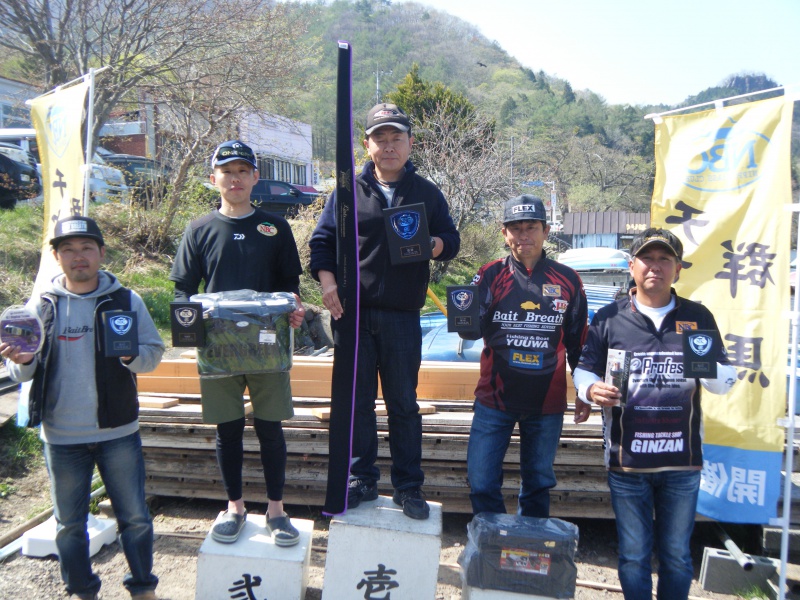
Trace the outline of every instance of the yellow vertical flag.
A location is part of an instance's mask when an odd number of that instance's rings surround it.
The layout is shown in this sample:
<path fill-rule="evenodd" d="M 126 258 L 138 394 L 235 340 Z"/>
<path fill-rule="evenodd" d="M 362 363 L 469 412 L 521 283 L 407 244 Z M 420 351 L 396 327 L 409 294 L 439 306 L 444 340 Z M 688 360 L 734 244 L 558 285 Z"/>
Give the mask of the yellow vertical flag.
<path fill-rule="evenodd" d="M 85 78 L 80 83 L 61 88 L 31 100 L 31 113 L 40 155 L 44 196 L 44 215 L 42 253 L 35 289 L 39 289 L 43 281 L 49 281 L 56 273 L 55 262 L 49 250 L 49 243 L 57 220 L 66 216 L 83 214 L 85 152 L 84 148 L 85 130 L 84 126 L 86 99 L 90 84 Z"/>
<path fill-rule="evenodd" d="M 84 78 L 80 83 L 57 89 L 34 99 L 30 102 L 32 119 L 35 128 L 41 163 L 44 204 L 44 218 L 40 262 L 30 302 L 34 302 L 52 279 L 60 272 L 50 249 L 49 241 L 53 236 L 55 222 L 62 217 L 83 214 L 85 152 L 83 143 L 86 99 L 91 84 Z M 30 382 L 24 382 L 21 387 L 18 405 L 17 424 L 24 427 L 29 420 L 27 399 L 30 392 Z"/>
<path fill-rule="evenodd" d="M 788 332 L 790 239 L 791 213 L 785 209 L 791 202 L 790 165 L 790 136 L 793 102 L 780 97 L 693 113 L 659 118 L 656 123 L 656 178 L 651 212 L 653 226 L 665 227 L 680 238 L 684 246 L 683 268 L 675 291 L 710 308 L 716 319 L 731 363 L 736 367 L 739 379 L 728 396 L 704 395 L 704 463 L 698 512 L 725 521 L 764 523 L 776 515 L 785 432 L 776 422 L 785 415 Z"/>

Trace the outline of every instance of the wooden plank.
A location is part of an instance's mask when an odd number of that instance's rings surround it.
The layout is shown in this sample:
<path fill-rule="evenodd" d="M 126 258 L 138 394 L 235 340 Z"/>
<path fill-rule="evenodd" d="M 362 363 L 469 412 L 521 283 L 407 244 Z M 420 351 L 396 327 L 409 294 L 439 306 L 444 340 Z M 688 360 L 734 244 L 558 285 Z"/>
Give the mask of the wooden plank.
<path fill-rule="evenodd" d="M 179 398 L 171 397 L 143 396 L 138 399 L 140 409 L 143 408 L 150 408 L 163 409 L 173 407 L 179 405 Z"/>

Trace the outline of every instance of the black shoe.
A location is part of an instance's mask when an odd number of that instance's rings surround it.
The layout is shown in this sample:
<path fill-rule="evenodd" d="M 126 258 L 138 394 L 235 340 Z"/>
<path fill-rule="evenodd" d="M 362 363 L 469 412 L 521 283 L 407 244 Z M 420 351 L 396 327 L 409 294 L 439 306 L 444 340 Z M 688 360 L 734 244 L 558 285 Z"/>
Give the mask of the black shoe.
<path fill-rule="evenodd" d="M 247 511 L 245 510 L 244 515 L 239 515 L 226 510 L 223 515 L 217 519 L 216 523 L 212 526 L 211 535 L 212 539 L 221 543 L 232 543 L 236 542 L 246 523 Z"/>
<path fill-rule="evenodd" d="M 362 501 L 375 501 L 378 497 L 377 485 L 361 479 L 354 479 L 349 482 L 347 501 L 347 505 L 350 509 L 358 507 Z"/>
<path fill-rule="evenodd" d="M 284 512 L 282 516 L 273 518 L 267 520 L 267 531 L 271 536 L 275 544 L 282 547 L 295 546 L 299 541 L 299 531 L 292 525 L 288 515 Z"/>
<path fill-rule="evenodd" d="M 395 504 L 403 507 L 403 513 L 407 516 L 413 519 L 423 520 L 429 518 L 429 507 L 423 496 L 423 494 L 420 488 L 411 488 L 403 490 L 395 490 L 393 497 L 393 501 Z"/>

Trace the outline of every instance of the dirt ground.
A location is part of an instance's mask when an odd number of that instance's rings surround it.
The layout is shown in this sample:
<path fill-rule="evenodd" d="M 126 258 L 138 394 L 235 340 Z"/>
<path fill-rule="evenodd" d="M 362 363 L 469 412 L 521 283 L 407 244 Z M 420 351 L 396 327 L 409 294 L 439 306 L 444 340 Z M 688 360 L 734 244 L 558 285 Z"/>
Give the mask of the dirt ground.
<path fill-rule="evenodd" d="M 198 550 L 215 517 L 222 508 L 220 502 L 162 497 L 155 499 L 152 505 L 156 535 L 154 550 L 155 572 L 160 579 L 157 594 L 162 600 L 189 600 L 194 599 Z M 574 597 L 579 600 L 595 598 L 621 599 L 623 594 L 605 588 L 619 586 L 616 571 L 616 536 L 613 520 L 575 520 L 581 534 L 576 558 L 579 584 Z M 56 558 L 29 558 L 17 553 L 0 565 L 0 599 L 48 600 L 66 598 Z M 13 480 L 14 492 L 0 500 L 0 537 L 39 512 L 50 503 L 46 471 L 41 467 Z M 467 541 L 466 528 L 470 516 L 461 514 L 445 514 L 444 519 L 436 600 L 456 600 L 461 598 L 460 572 L 457 560 Z M 314 534 L 306 600 L 320 600 L 322 592 L 328 528 L 328 520 L 320 515 L 318 507 L 288 506 L 291 517 L 314 520 Z M 121 583 L 128 566 L 117 543 L 104 547 L 93 559 L 93 568 L 103 581 L 102 600 L 124 600 L 128 596 Z M 706 523 L 696 528 L 692 546 L 696 577 L 699 576 L 703 547 L 707 545 L 722 547 Z M 690 596 L 723 600 L 736 597 L 703 591 L 695 578 Z M 250 513 L 263 514 L 265 506 L 249 505 Z"/>

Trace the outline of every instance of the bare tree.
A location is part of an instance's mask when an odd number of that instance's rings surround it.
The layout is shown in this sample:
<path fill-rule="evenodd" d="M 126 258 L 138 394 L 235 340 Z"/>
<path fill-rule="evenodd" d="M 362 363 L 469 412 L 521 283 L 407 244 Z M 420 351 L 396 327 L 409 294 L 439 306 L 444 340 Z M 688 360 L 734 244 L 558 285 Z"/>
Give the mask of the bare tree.
<path fill-rule="evenodd" d="M 0 46 L 20 55 L 39 77 L 43 91 L 88 73 L 91 67 L 110 67 L 99 79 L 95 94 L 93 133 L 95 137 L 116 106 L 134 90 L 151 81 L 167 82 L 175 73 L 189 65 L 202 69 L 200 61 L 221 45 L 235 46 L 254 58 L 263 58 L 266 51 L 270 59 L 258 65 L 263 71 L 270 71 L 269 62 L 286 63 L 281 54 L 298 34 L 285 27 L 287 8 L 262 0 L 239 2 L 232 0 L 72 0 L 3 0 L 0 4 Z M 261 42 L 251 35 L 252 45 L 244 49 L 229 40 L 256 31 L 266 34 Z M 267 23 L 272 15 L 280 18 L 275 25 Z M 273 52 L 260 47 L 275 43 Z M 282 37 L 274 35 L 279 29 Z"/>
<path fill-rule="evenodd" d="M 242 136 L 238 126 L 248 115 L 266 115 L 266 111 L 280 109 L 302 86 L 297 77 L 301 63 L 309 57 L 308 49 L 296 40 L 297 33 L 304 30 L 306 26 L 302 13 L 290 9 L 286 4 L 258 0 L 245 3 L 232 2 L 226 9 L 228 16 L 235 15 L 234 21 L 247 25 L 227 29 L 215 43 L 195 48 L 179 61 L 172 61 L 172 68 L 148 78 L 141 87 L 152 104 L 155 122 L 164 139 L 163 151 L 173 168 L 170 188 L 165 198 L 157 224 L 149 233 L 148 246 L 154 249 L 165 248 L 172 223 L 178 211 L 184 185 L 189 182 L 193 165 L 199 165 L 202 176 L 207 177 L 208 168 L 202 168 L 214 145 L 224 139 Z"/>
<path fill-rule="evenodd" d="M 425 113 L 420 126 L 415 133 L 420 135 L 420 143 L 415 143 L 412 149 L 412 160 L 422 175 L 434 182 L 442 191 L 449 204 L 451 215 L 457 228 L 461 232 L 471 225 L 482 224 L 495 231 L 503 201 L 511 194 L 508 166 L 504 162 L 501 148 L 493 134 L 491 121 L 477 112 L 456 114 L 445 104 L 438 104 Z M 436 281 L 446 272 L 447 264 L 436 263 L 432 276 Z"/>

